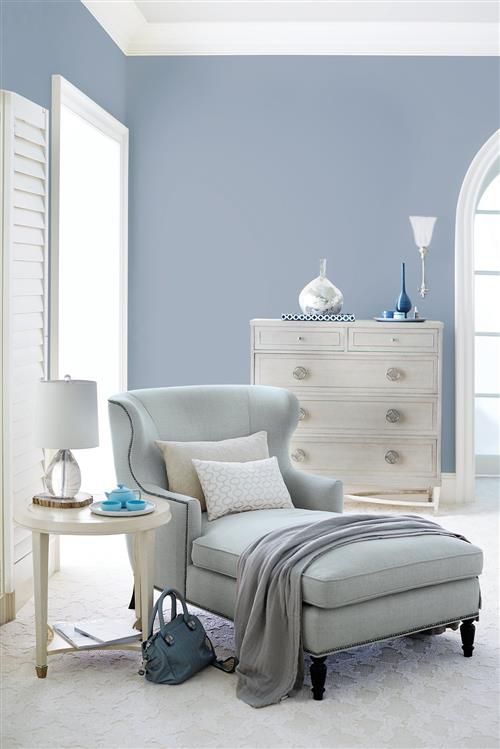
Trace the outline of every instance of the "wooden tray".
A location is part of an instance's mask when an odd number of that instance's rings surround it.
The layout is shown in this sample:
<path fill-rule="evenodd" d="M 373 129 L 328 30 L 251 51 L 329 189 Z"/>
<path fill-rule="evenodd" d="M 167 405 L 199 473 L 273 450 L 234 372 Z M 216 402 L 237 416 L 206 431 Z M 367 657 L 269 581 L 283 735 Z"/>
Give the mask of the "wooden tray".
<path fill-rule="evenodd" d="M 32 500 L 33 504 L 39 505 L 45 507 L 70 509 L 79 508 L 89 505 L 93 502 L 93 495 L 84 492 L 80 492 L 73 497 L 57 497 L 44 492 L 33 496 Z"/>

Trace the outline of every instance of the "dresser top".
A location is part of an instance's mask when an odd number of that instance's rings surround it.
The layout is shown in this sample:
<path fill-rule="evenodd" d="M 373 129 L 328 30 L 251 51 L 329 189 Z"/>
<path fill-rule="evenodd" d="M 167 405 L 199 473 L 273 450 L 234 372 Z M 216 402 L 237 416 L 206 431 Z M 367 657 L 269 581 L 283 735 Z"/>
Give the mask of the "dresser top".
<path fill-rule="evenodd" d="M 368 320 L 357 320 L 353 322 L 310 321 L 285 321 L 280 318 L 274 319 L 252 319 L 249 323 L 253 326 L 274 326 L 278 325 L 283 326 L 294 327 L 301 325 L 308 327 L 316 326 L 336 328 L 336 327 L 363 328 L 371 327 L 383 329 L 393 327 L 400 329 L 407 327 L 411 329 L 418 328 L 442 328 L 444 324 L 440 321 L 427 320 L 424 322 L 379 322 L 372 319 Z"/>

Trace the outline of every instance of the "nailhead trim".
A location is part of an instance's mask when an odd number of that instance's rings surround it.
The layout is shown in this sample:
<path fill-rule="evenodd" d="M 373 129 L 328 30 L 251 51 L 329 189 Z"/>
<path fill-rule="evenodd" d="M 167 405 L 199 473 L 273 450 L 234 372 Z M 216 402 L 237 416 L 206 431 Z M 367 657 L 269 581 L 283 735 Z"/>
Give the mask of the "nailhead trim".
<path fill-rule="evenodd" d="M 460 616 L 451 620 L 446 620 L 433 623 L 425 626 L 410 630 L 402 631 L 379 638 L 362 641 L 343 647 L 337 648 L 319 653 L 314 653 L 308 652 L 315 657 L 320 657 L 335 653 L 345 651 L 357 647 L 393 639 L 428 630 L 437 627 L 451 624 L 469 619 L 479 620 L 479 612 Z"/>
<path fill-rule="evenodd" d="M 187 579 L 188 554 L 187 552 L 188 528 L 188 509 L 187 504 L 180 501 L 172 497 L 165 498 L 161 495 L 146 489 L 140 482 L 134 472 L 131 461 L 131 455 L 134 437 L 134 428 L 131 416 L 127 409 L 122 403 L 110 400 L 108 402 L 121 408 L 125 413 L 129 421 L 131 431 L 131 435 L 128 449 L 127 458 L 129 469 L 134 480 L 142 491 L 147 494 L 163 499 L 181 504 L 186 507 L 186 518 L 185 525 L 186 543 L 185 547 L 184 594 L 186 593 Z"/>

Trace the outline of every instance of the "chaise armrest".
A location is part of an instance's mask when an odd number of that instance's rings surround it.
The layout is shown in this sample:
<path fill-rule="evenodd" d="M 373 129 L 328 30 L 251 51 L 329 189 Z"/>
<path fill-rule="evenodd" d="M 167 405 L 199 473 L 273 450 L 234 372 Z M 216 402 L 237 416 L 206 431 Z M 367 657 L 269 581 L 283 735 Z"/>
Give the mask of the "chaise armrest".
<path fill-rule="evenodd" d="M 142 486 L 143 490 L 143 494 L 158 498 L 161 498 L 177 505 L 183 505 L 184 512 L 187 513 L 187 548 L 190 549 L 193 541 L 201 535 L 201 520 L 202 516 L 200 503 L 198 499 L 185 495 L 172 492 L 154 484 L 144 483 Z"/>
<path fill-rule="evenodd" d="M 202 516 L 200 502 L 194 498 L 166 490 L 158 485 L 142 482 L 140 486 L 143 497 L 149 497 L 163 499 L 169 503 L 172 516 L 170 522 L 156 530 L 156 545 L 154 583 L 155 587 L 161 590 L 166 587 L 173 587 L 185 595 L 186 591 L 186 578 L 187 568 L 191 561 L 191 550 L 193 541 L 201 535 L 201 520 Z M 127 536 L 127 543 L 130 559 L 133 566 L 133 549 L 132 536 Z"/>
<path fill-rule="evenodd" d="M 310 474 L 291 467 L 283 476 L 295 507 L 311 510 L 318 510 L 342 513 L 343 509 L 343 486 L 342 482 L 332 477 Z"/>

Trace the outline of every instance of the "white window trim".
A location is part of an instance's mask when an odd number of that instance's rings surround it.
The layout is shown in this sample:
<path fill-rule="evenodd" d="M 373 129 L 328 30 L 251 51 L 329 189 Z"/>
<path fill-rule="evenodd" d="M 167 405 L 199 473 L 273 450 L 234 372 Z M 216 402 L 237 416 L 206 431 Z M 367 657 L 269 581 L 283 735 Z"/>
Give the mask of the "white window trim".
<path fill-rule="evenodd" d="M 457 207 L 455 241 L 455 416 L 456 442 L 456 503 L 462 503 L 473 500 L 475 495 L 475 462 L 474 407 L 475 396 L 474 373 L 474 222 L 477 205 L 484 186 L 484 182 L 500 155 L 500 129 L 492 135 L 475 156 L 466 174 L 460 193 Z"/>
<path fill-rule="evenodd" d="M 118 141 L 120 145 L 121 182 L 120 195 L 121 206 L 120 245 L 120 354 L 119 370 L 121 390 L 127 390 L 128 295 L 128 159 L 129 131 L 126 127 L 77 88 L 60 75 L 52 75 L 52 110 L 51 171 L 52 176 L 51 197 L 50 290 L 50 327 L 49 372 L 52 380 L 62 375 L 58 371 L 59 321 L 59 218 L 60 196 L 60 134 L 62 105 L 67 107 L 105 134 Z"/>

